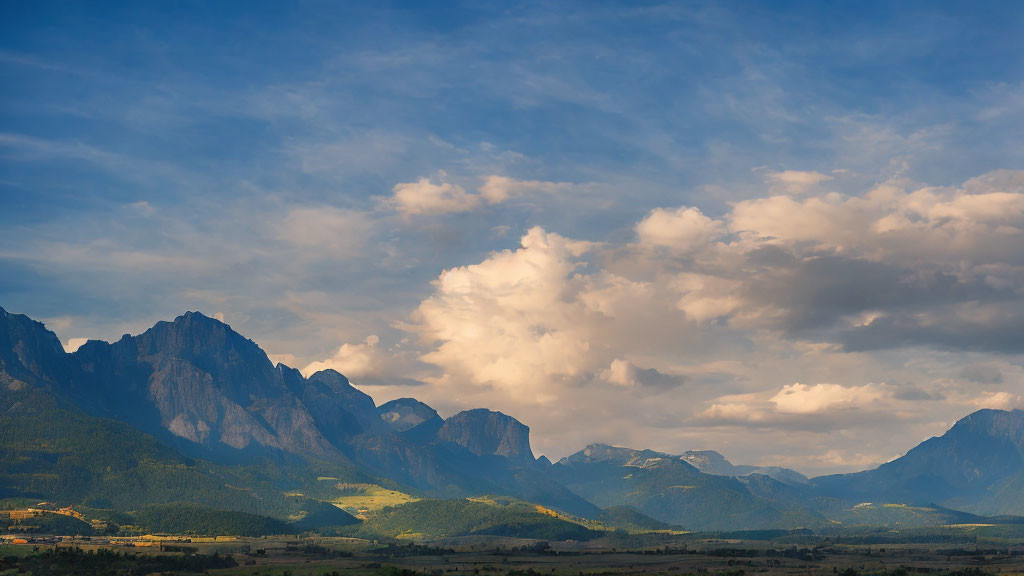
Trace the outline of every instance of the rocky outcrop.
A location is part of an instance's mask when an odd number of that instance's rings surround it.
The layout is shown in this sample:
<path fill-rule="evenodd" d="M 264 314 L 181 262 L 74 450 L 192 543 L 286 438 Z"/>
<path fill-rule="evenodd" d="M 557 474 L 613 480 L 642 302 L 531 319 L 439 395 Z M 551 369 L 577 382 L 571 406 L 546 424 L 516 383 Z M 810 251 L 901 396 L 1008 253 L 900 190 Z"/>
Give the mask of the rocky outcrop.
<path fill-rule="evenodd" d="M 475 409 L 458 413 L 446 420 L 437 435 L 439 441 L 454 443 L 465 448 L 475 455 L 494 455 L 503 456 L 515 462 L 535 462 L 529 440 L 529 428 L 515 419 L 502 413 L 484 409 Z"/>

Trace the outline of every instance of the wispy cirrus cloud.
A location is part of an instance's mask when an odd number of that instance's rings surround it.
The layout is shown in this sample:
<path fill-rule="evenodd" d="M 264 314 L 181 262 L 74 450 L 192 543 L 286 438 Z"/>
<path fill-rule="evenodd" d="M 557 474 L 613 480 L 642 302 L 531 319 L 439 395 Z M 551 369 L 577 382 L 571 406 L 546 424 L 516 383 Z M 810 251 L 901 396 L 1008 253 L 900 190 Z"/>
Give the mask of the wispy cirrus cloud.
<path fill-rule="evenodd" d="M 413 182 L 395 184 L 392 195 L 384 200 L 384 204 L 407 216 L 469 212 L 484 206 L 501 204 L 511 200 L 535 194 L 555 194 L 577 190 L 586 186 L 566 182 L 522 181 L 504 176 L 488 175 L 483 184 L 478 187 L 476 193 L 468 192 L 461 186 L 450 182 L 446 173 L 442 171 L 439 175 L 439 182 L 435 183 L 426 177 Z"/>

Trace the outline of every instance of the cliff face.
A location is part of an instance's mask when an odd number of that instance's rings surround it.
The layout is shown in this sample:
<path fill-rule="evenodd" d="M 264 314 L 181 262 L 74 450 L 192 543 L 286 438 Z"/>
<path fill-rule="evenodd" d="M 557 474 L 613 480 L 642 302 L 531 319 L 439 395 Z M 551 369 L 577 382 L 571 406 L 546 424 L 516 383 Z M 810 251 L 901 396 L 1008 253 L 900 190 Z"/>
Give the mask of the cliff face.
<path fill-rule="evenodd" d="M 288 387 L 282 374 L 255 343 L 241 336 L 224 323 L 195 312 L 189 312 L 170 322 L 161 322 L 137 337 L 126 337 L 109 346 L 87 345 L 74 355 L 93 368 L 92 381 L 102 380 L 114 383 L 114 388 L 106 390 L 104 409 L 119 418 L 133 421 L 134 405 L 148 405 L 158 413 L 158 426 L 179 438 L 214 451 L 237 450 L 252 452 L 275 450 L 309 454 L 324 458 L 341 459 L 339 450 L 326 438 L 318 423 L 300 399 Z M 134 422 L 144 428 L 157 426 L 157 422 Z"/>
<path fill-rule="evenodd" d="M 510 416 L 485 409 L 476 409 L 459 413 L 447 419 L 437 434 L 438 440 L 457 444 L 477 455 L 496 455 L 503 456 L 517 462 L 527 462 L 531 463 L 535 461 L 529 441 L 529 428 Z"/>

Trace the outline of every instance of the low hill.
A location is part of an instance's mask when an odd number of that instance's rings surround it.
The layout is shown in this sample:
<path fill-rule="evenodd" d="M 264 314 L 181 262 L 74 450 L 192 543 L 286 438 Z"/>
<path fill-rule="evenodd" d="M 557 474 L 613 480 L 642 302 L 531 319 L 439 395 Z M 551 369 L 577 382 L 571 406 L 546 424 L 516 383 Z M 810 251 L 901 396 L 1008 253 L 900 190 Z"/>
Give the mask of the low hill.
<path fill-rule="evenodd" d="M 989 518 L 934 506 L 913 506 L 904 504 L 882 503 L 869 503 L 865 502 L 846 509 L 830 512 L 829 517 L 845 527 L 864 526 L 881 526 L 895 528 L 912 528 L 933 526 L 1002 523 Z"/>
<path fill-rule="evenodd" d="M 6 533 L 44 534 L 79 535 L 85 536 L 92 535 L 96 530 L 90 523 L 78 518 L 49 511 L 36 511 L 28 514 L 18 510 L 5 510 L 0 512 L 0 521 Z"/>
<path fill-rule="evenodd" d="M 668 530 L 678 529 L 680 527 L 656 520 L 627 506 L 614 506 L 603 509 L 599 517 L 600 522 L 610 528 L 622 529 L 633 532 Z"/>
<path fill-rule="evenodd" d="M 480 498 L 482 499 L 424 500 L 383 509 L 369 515 L 359 529 L 360 534 L 371 537 L 375 535 L 414 539 L 434 539 L 458 536 L 479 535 L 510 536 L 551 540 L 587 540 L 597 537 L 602 533 L 561 518 L 548 509 L 516 500 L 497 498 Z"/>
<path fill-rule="evenodd" d="M 134 526 L 141 531 L 157 534 L 190 534 L 206 536 L 228 535 L 241 536 L 258 536 L 294 533 L 296 529 L 282 521 L 269 517 L 241 512 L 219 510 L 199 505 L 181 503 L 146 507 L 132 515 Z"/>
<path fill-rule="evenodd" d="M 309 531 L 359 524 L 359 519 L 331 503 L 316 501 L 307 501 L 304 505 L 299 517 L 288 523 L 292 530 Z"/>

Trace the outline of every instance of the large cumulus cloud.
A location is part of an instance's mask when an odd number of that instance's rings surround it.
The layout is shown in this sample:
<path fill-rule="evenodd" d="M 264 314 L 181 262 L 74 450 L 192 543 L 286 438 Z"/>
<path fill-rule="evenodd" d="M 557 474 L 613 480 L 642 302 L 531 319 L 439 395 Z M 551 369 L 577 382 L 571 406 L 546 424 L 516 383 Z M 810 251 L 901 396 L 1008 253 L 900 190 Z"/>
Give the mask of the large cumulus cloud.
<path fill-rule="evenodd" d="M 807 462 L 831 469 L 899 455 L 870 426 L 897 421 L 933 434 L 977 406 L 1016 405 L 1022 391 L 1015 355 L 1024 350 L 1024 173 L 998 171 L 950 188 L 926 187 L 899 180 L 883 182 L 859 194 L 841 194 L 823 187 L 842 177 L 769 177 L 765 196 L 737 202 L 717 218 L 693 206 L 657 207 L 636 223 L 632 240 L 619 244 L 571 239 L 536 226 L 526 232 L 517 248 L 493 253 L 479 263 L 444 270 L 403 329 L 420 340 L 423 363 L 437 367 L 429 389 L 452 404 L 489 404 L 519 413 L 547 438 L 540 445 L 565 453 L 570 438 L 594 440 L 614 429 L 619 443 L 644 442 L 666 449 L 707 445 L 712 430 L 720 443 L 737 442 L 739 429 L 755 427 L 783 442 L 817 442 L 821 453 Z M 1000 379 L 969 377 L 995 371 Z M 597 415 L 603 426 L 583 424 Z M 965 362 L 982 366 L 965 372 Z"/>

